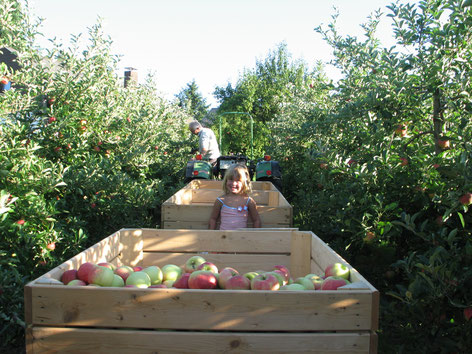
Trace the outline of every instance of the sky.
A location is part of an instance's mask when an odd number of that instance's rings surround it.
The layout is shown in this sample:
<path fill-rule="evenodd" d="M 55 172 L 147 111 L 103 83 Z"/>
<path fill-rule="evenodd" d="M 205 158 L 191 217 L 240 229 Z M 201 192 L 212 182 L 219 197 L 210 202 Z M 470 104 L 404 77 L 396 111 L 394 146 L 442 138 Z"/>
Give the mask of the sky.
<path fill-rule="evenodd" d="M 303 60 L 311 69 L 318 60 L 328 63 L 331 58 L 331 49 L 314 29 L 320 25 L 326 27 L 335 11 L 334 6 L 339 10 L 338 26 L 341 34 L 362 37 L 363 33 L 361 26 L 374 11 L 380 9 L 385 14 L 378 28 L 378 37 L 385 47 L 393 44 L 391 22 L 385 15 L 390 12 L 386 7 L 394 0 L 79 0 L 29 0 L 32 15 L 44 19 L 39 30 L 45 36 L 40 42 L 40 46 L 49 46 L 49 39 L 55 38 L 66 45 L 70 43 L 71 35 L 81 34 L 88 39 L 88 29 L 102 20 L 104 31 L 113 41 L 112 51 L 121 57 L 119 65 L 120 75 L 129 66 L 137 69 L 140 83 L 144 80 L 148 73 L 154 73 L 157 88 L 161 95 L 171 100 L 194 79 L 207 103 L 212 107 L 218 107 L 213 94 L 216 87 L 226 87 L 229 82 L 234 86 L 243 70 L 254 68 L 257 60 L 262 60 L 281 43 L 285 43 L 293 60 Z M 328 76 L 335 80 L 339 78 L 339 73 L 329 65 L 325 68 Z"/>

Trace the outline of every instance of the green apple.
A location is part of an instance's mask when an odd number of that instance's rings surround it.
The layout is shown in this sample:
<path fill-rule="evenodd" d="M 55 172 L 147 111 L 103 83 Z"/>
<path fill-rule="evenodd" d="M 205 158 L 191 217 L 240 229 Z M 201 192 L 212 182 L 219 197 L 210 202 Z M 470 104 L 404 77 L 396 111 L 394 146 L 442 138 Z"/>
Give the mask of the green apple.
<path fill-rule="evenodd" d="M 293 284 L 288 284 L 281 287 L 280 290 L 285 291 L 289 290 L 290 291 L 304 291 L 306 290 L 304 286 L 300 284 L 296 283 L 291 283 Z"/>
<path fill-rule="evenodd" d="M 144 272 L 147 273 L 151 280 L 151 285 L 157 285 L 162 283 L 163 279 L 163 274 L 162 270 L 158 267 L 153 265 L 154 266 L 150 266 L 143 269 Z"/>
<path fill-rule="evenodd" d="M 305 278 L 310 279 L 314 286 L 315 291 L 321 289 L 321 284 L 322 284 L 324 279 L 320 276 L 316 274 L 310 273 L 305 276 Z"/>
<path fill-rule="evenodd" d="M 331 276 L 337 276 L 349 280 L 350 274 L 350 270 L 348 266 L 342 263 L 334 263 L 329 265 L 328 265 L 325 270 L 325 278 Z"/>
<path fill-rule="evenodd" d="M 182 274 L 183 272 L 182 268 L 176 265 L 172 264 L 167 264 L 162 267 L 163 279 L 163 281 L 170 280 L 174 281 L 178 279 Z"/>
<path fill-rule="evenodd" d="M 299 284 L 303 286 L 306 290 L 315 290 L 315 288 L 313 282 L 309 279 L 305 277 L 299 277 L 294 280 L 294 284 Z"/>
<path fill-rule="evenodd" d="M 111 287 L 123 287 L 125 285 L 124 281 L 120 275 L 114 274 L 114 277 L 112 282 Z"/>
<path fill-rule="evenodd" d="M 126 285 L 134 285 L 140 288 L 148 288 L 151 284 L 151 280 L 149 276 L 146 272 L 142 271 L 132 272 L 127 278 L 126 281 Z"/>
<path fill-rule="evenodd" d="M 244 276 L 250 280 L 250 281 L 258 275 L 259 275 L 259 273 L 252 271 L 253 272 L 248 272 L 242 275 Z"/>

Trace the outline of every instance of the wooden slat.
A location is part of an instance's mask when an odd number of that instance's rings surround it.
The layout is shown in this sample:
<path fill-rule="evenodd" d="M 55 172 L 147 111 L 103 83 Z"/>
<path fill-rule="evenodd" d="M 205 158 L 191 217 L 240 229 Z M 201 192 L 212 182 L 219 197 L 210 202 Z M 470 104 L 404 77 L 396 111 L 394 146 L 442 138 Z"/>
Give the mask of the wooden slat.
<path fill-rule="evenodd" d="M 293 278 L 301 277 L 311 273 L 311 249 L 312 233 L 299 231 L 293 231 L 291 238 L 291 256 L 290 271 Z"/>
<path fill-rule="evenodd" d="M 370 330 L 372 326 L 372 294 L 367 291 L 299 291 L 295 292 L 273 291 L 254 291 L 155 289 L 76 287 L 54 287 L 37 285 L 32 288 L 32 321 L 34 325 L 51 326 L 150 328 L 198 330 L 226 330 L 263 332 L 268 331 L 349 331 Z"/>
<path fill-rule="evenodd" d="M 142 261 L 143 245 L 142 229 L 120 229 L 120 259 L 123 264 L 130 266 L 136 266 Z"/>
<path fill-rule="evenodd" d="M 157 266 L 161 267 L 167 264 L 174 264 L 183 267 L 185 263 L 190 257 L 198 254 L 207 260 L 215 264 L 220 269 L 227 267 L 232 267 L 239 271 L 242 274 L 252 271 L 261 270 L 269 271 L 273 270 L 273 266 L 279 264 L 289 266 L 290 264 L 290 255 L 263 255 L 219 254 L 211 253 L 207 254 L 189 253 L 153 253 L 144 252 L 143 257 L 143 266 L 157 265 Z"/>
<path fill-rule="evenodd" d="M 312 258 L 311 263 L 311 273 L 314 274 L 321 276 L 323 276 L 324 272 L 324 271 Z"/>
<path fill-rule="evenodd" d="M 166 220 L 161 223 L 161 227 L 164 229 L 208 229 L 208 221 L 172 221 Z M 264 223 L 261 228 L 291 228 L 291 223 Z M 248 228 L 252 228 L 252 223 L 248 221 Z"/>
<path fill-rule="evenodd" d="M 199 252 L 203 251 L 212 252 L 239 252 L 258 253 L 262 254 L 267 253 L 290 253 L 290 231 L 261 231 L 256 233 L 252 231 L 234 231 L 206 230 L 175 230 L 143 229 L 143 242 L 144 248 L 147 252 L 156 251 L 179 252 Z"/>
<path fill-rule="evenodd" d="M 183 189 L 213 189 L 222 190 L 222 180 L 193 180 L 187 184 Z M 270 182 L 264 181 L 251 181 L 251 186 L 252 190 L 261 190 L 268 191 L 272 190 L 277 191 L 276 187 Z"/>
<path fill-rule="evenodd" d="M 106 329 L 85 329 L 36 327 L 34 331 L 34 353 L 78 353 L 115 354 L 158 353 L 225 353 L 229 352 L 248 353 L 368 353 L 371 340 L 371 334 L 366 332 L 348 333 L 249 333 L 245 332 L 239 333 L 157 331 L 116 330 Z"/>
<path fill-rule="evenodd" d="M 190 203 L 182 203 L 185 204 L 193 204 L 208 203 L 212 205 L 219 196 L 220 198 L 223 194 L 223 190 L 201 189 L 198 190 L 192 190 L 192 197 Z M 257 191 L 257 190 L 250 194 L 250 195 L 255 201 L 257 205 L 263 205 L 278 206 L 278 195 L 281 193 L 274 191 Z"/>

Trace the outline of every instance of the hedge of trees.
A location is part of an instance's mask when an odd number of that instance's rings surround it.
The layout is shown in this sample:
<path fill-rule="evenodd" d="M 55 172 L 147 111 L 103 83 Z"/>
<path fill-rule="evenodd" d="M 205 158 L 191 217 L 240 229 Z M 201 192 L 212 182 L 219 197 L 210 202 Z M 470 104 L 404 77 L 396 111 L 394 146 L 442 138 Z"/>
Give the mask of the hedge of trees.
<path fill-rule="evenodd" d="M 327 79 L 320 63 L 310 70 L 306 63 L 292 59 L 284 43 L 278 46 L 252 68 L 247 68 L 236 83 L 214 90 L 220 103 L 219 112 L 236 111 L 249 112 L 255 121 L 255 155 L 271 154 L 283 167 L 284 195 L 294 207 L 294 226 L 313 231 L 358 269 L 381 292 L 379 352 L 466 352 L 471 346 L 472 277 L 471 198 L 472 37 L 472 3 L 456 0 L 425 0 L 412 4 L 393 4 L 384 10 L 392 19 L 397 45 L 384 49 L 374 35 L 381 16 L 376 12 L 362 25 L 366 35 L 361 39 L 338 34 L 336 12 L 329 24 L 315 29 L 333 47 L 334 63 L 344 75 L 337 83 Z M 121 227 L 159 227 L 160 203 L 182 186 L 182 170 L 191 148 L 186 123 L 195 107 L 205 107 L 194 81 L 178 96 L 179 104 L 172 104 L 157 96 L 152 76 L 145 84 L 124 88 L 115 74 L 117 59 L 110 51 L 110 41 L 97 24 L 89 30 L 86 50 L 76 36 L 68 49 L 57 45 L 45 52 L 34 46 L 37 27 L 19 1 L 11 0 L 0 4 L 0 44 L 18 52 L 21 69 L 14 72 L 2 65 L 0 75 L 14 82 L 14 88 L 2 94 L 0 102 L 0 301 L 1 341 L 3 348 L 22 346 L 24 327 L 22 287 L 26 283 Z M 225 121 L 223 144 L 228 151 L 248 153 L 247 122 L 244 117 L 235 117 L 231 126 Z"/>

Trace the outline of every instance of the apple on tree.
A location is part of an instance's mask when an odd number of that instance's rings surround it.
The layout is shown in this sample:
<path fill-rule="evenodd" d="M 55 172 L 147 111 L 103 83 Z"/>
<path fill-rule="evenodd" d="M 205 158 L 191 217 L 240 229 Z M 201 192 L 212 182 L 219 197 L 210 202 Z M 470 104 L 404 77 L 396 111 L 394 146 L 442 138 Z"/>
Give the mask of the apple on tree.
<path fill-rule="evenodd" d="M 206 262 L 206 260 L 202 257 L 197 255 L 189 258 L 186 262 L 184 266 L 184 271 L 187 273 L 191 273 L 197 269 L 201 264 Z"/>

